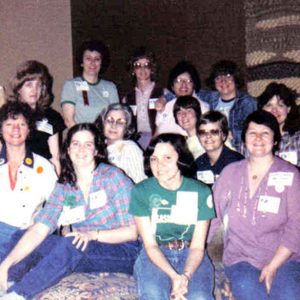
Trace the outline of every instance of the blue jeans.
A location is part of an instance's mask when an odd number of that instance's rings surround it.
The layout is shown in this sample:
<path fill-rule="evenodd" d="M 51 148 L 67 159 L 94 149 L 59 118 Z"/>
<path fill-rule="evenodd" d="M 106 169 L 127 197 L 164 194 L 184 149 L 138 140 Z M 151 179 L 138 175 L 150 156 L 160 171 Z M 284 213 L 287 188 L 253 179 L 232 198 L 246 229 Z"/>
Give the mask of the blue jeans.
<path fill-rule="evenodd" d="M 3 259 L 9 249 L 8 243 L 9 244 L 11 240 L 11 239 L 14 234 L 15 233 L 20 230 L 18 227 L 16 227 L 9 225 L 5 223 L 0 222 L 0 260 L 4 260 Z"/>
<path fill-rule="evenodd" d="M 138 257 L 134 266 L 134 272 L 137 282 L 138 288 L 139 300 L 169 300 L 172 286 L 170 278 L 164 272 L 151 262 L 143 247 Z M 213 300 L 213 266 L 206 254 L 201 264 L 193 275 L 189 283 L 188 289 L 188 293 L 185 295 L 188 300 Z M 179 273 L 183 272 L 189 249 L 187 248 L 180 250 L 170 250 L 161 246 L 160 249 L 174 269 Z"/>
<path fill-rule="evenodd" d="M 259 278 L 261 270 L 254 267 L 246 262 L 242 262 L 226 267 L 225 268 L 225 272 L 230 281 L 232 291 L 235 299 L 242 300 L 251 300 L 255 299 L 264 300 L 295 300 L 300 298 L 300 263 L 295 261 L 289 261 L 285 263 L 278 269 L 272 284 L 271 290 L 269 295 L 267 295 L 265 284 L 259 282 Z"/>
<path fill-rule="evenodd" d="M 140 246 L 138 242 L 130 242 L 119 244 L 109 244 L 91 241 L 85 251 L 78 250 L 72 245 L 73 237 L 66 238 L 53 235 L 46 239 L 34 253 L 39 259 L 38 263 L 31 270 L 23 276 L 21 280 L 15 283 L 8 291 L 11 292 L 13 291 L 29 299 L 49 287 L 57 283 L 64 277 L 74 272 L 118 272 L 132 274 L 134 262 L 138 254 Z"/>

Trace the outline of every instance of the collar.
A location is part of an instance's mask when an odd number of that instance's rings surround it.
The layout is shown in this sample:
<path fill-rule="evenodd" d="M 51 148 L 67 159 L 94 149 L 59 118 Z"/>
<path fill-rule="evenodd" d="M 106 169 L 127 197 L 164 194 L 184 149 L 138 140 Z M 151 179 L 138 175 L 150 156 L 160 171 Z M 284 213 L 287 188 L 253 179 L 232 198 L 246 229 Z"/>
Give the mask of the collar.
<path fill-rule="evenodd" d="M 23 164 L 28 167 L 33 168 L 34 163 L 33 154 L 30 150 L 29 147 L 26 147 L 26 151 L 24 161 L 23 159 Z M 0 155 L 0 166 L 1 166 L 7 163 L 7 150 L 5 145 L 4 145 L 1 150 Z"/>

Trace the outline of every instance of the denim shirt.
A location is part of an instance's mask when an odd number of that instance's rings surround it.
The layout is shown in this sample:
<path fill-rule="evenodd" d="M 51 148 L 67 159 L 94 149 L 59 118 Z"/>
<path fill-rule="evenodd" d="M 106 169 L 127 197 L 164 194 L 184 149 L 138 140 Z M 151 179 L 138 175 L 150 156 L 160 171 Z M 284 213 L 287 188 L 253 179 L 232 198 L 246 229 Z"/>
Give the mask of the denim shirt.
<path fill-rule="evenodd" d="M 238 90 L 236 99 L 234 104 L 231 110 L 230 109 L 228 124 L 233 136 L 232 145 L 237 151 L 241 152 L 241 135 L 243 127 L 243 124 L 248 115 L 257 109 L 257 103 L 256 99 L 244 92 Z M 220 97 L 220 93 L 217 91 L 212 91 L 200 90 L 197 94 L 198 97 L 209 104 L 211 110 L 215 110 L 218 104 Z"/>

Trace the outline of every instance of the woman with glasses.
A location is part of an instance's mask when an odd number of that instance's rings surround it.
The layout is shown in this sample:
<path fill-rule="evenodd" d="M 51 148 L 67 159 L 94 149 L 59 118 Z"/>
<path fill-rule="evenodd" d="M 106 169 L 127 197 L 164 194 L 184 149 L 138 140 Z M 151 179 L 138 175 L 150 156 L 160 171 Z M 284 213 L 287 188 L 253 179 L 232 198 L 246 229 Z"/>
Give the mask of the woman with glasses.
<path fill-rule="evenodd" d="M 155 103 L 163 94 L 163 89 L 156 83 L 157 77 L 157 63 L 154 54 L 143 46 L 134 50 L 133 54 L 128 63 L 128 70 L 135 86 L 133 90 L 128 93 L 122 100 L 122 103 L 130 105 L 136 118 L 137 130 L 140 136 L 138 142 L 144 150 L 149 144 L 151 138 L 155 132 L 155 120 L 156 114 Z"/>
<path fill-rule="evenodd" d="M 250 114 L 245 121 L 242 133 L 242 139 L 249 155 L 246 159 L 231 164 L 224 168 L 213 188 L 214 200 L 218 218 L 212 221 L 209 236 L 210 240 L 218 228 L 224 225 L 224 247 L 223 260 L 226 274 L 230 282 L 234 299 L 243 300 L 251 300 L 255 298 L 261 300 L 298 299 L 300 294 L 300 238 L 299 234 L 300 222 L 300 178 L 299 171 L 292 165 L 274 155 L 280 140 L 280 130 L 276 118 L 270 113 L 262 110 L 258 110 Z"/>
<path fill-rule="evenodd" d="M 256 100 L 245 92 L 240 91 L 240 89 L 243 85 L 243 83 L 238 66 L 233 61 L 222 60 L 213 65 L 210 76 L 207 81 L 208 84 L 213 91 L 201 91 L 197 94 L 204 101 L 208 103 L 211 110 L 216 110 L 222 112 L 227 117 L 229 126 L 229 139 L 232 148 L 233 148 L 240 152 L 242 143 L 241 140 L 241 134 L 245 118 L 251 113 L 256 110 Z"/>
<path fill-rule="evenodd" d="M 99 113 L 111 103 L 119 102 L 119 98 L 116 86 L 113 82 L 102 79 L 101 75 L 105 72 L 109 64 L 109 54 L 108 49 L 101 41 L 91 40 L 83 43 L 79 49 L 77 59 L 78 65 L 82 70 L 81 75 L 71 80 L 67 80 L 64 84 L 61 95 L 61 103 L 65 125 L 69 128 L 78 123 L 90 122 L 94 122 Z"/>
<path fill-rule="evenodd" d="M 132 111 L 129 106 L 122 104 L 115 103 L 108 106 L 96 120 L 95 124 L 101 133 L 105 137 L 106 141 L 109 162 L 123 170 L 127 175 L 129 177 L 136 183 L 146 178 L 143 165 L 143 152 L 135 142 L 130 139 L 134 137 L 136 130 L 135 123 L 133 117 Z"/>
<path fill-rule="evenodd" d="M 204 113 L 209 110 L 209 106 L 199 98 L 196 94 L 200 89 L 200 79 L 197 71 L 195 67 L 190 63 L 186 61 L 180 61 L 170 72 L 168 82 L 168 89 L 173 93 L 166 93 L 167 102 L 163 110 L 162 110 L 157 113 L 156 120 L 157 129 L 156 134 L 166 133 L 169 132 L 174 133 L 178 133 L 186 136 L 187 132 L 178 125 L 175 120 L 173 112 L 175 102 L 178 97 L 183 96 L 192 96 L 196 98 L 199 102 L 201 108 L 201 112 Z"/>
<path fill-rule="evenodd" d="M 225 166 L 233 162 L 238 161 L 244 158 L 241 154 L 228 148 L 225 144 L 228 134 L 228 124 L 226 116 L 220 112 L 216 111 L 211 111 L 202 115 L 197 127 L 197 132 L 201 146 L 205 149 L 205 153 L 198 157 L 195 162 L 197 167 L 197 179 L 202 181 L 210 185 L 214 184 L 215 181 Z"/>
<path fill-rule="evenodd" d="M 99 132 L 93 124 L 87 123 L 82 123 L 76 125 L 69 130 L 62 150 L 62 170 L 58 181 L 47 203 L 35 218 L 35 222 L 23 235 L 16 245 L 0 265 L 0 287 L 2 291 L 9 289 L 9 293 L 0 298 L 9 300 L 30 299 L 43 290 L 55 284 L 61 279 L 73 272 L 117 272 L 132 274 L 133 270 L 133 265 L 139 250 L 136 227 L 133 218 L 128 212 L 129 202 L 131 191 L 133 185 L 130 179 L 117 168 L 105 163 L 104 146 L 99 137 Z M 20 273 L 15 275 L 14 266 L 28 255 L 37 256 L 37 263 L 30 271 L 25 273 L 19 269 Z M 49 234 L 57 229 L 61 225 L 67 226 L 69 232 L 64 237 Z M 14 284 L 8 288 L 7 280 L 13 280 Z"/>
<path fill-rule="evenodd" d="M 276 118 L 280 126 L 281 138 L 278 150 L 276 154 L 282 158 L 299 167 L 300 167 L 300 120 L 299 109 L 296 104 L 296 92 L 288 88 L 286 85 L 273 82 L 268 85 L 263 93 L 258 98 L 258 108 L 272 113 Z"/>
<path fill-rule="evenodd" d="M 215 216 L 211 192 L 207 185 L 188 177 L 190 173 L 190 166 L 193 158 L 186 145 L 185 138 L 177 134 L 163 134 L 152 139 L 145 153 L 145 167 L 150 178 L 136 185 L 133 189 L 129 212 L 134 215 L 138 230 L 143 242 L 143 247 L 136 261 L 134 268 L 134 273 L 137 280 L 139 299 L 148 300 L 167 300 L 171 299 L 180 300 L 188 299 L 193 300 L 200 299 L 213 300 L 213 270 L 212 265 L 206 254 L 205 243 L 210 220 Z"/>

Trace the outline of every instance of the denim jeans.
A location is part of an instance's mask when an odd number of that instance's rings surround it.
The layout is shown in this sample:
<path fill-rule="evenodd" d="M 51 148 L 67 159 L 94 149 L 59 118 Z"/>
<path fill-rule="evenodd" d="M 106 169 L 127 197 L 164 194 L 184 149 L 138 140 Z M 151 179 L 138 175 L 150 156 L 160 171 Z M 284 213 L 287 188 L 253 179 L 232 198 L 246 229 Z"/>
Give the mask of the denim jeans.
<path fill-rule="evenodd" d="M 225 268 L 225 272 L 230 281 L 232 291 L 235 299 L 244 300 L 251 300 L 255 299 L 264 300 L 295 300 L 300 298 L 300 262 L 292 261 L 288 261 L 279 268 L 272 283 L 270 294 L 268 296 L 264 283 L 259 283 L 259 278 L 261 271 L 246 262 L 242 262 L 226 267 Z"/>
<path fill-rule="evenodd" d="M 134 262 L 139 252 L 139 242 L 130 242 L 119 244 L 109 244 L 91 241 L 84 252 L 75 248 L 72 244 L 73 237 L 66 238 L 58 236 L 52 235 L 45 240 L 33 254 L 40 258 L 36 265 L 8 290 L 10 292 L 14 291 L 18 294 L 23 296 L 27 299 L 31 299 L 35 295 L 47 288 L 57 283 L 59 280 L 73 272 L 118 272 L 132 274 Z"/>
<path fill-rule="evenodd" d="M 4 257 L 9 249 L 8 243 L 9 244 L 11 240 L 11 239 L 14 234 L 15 233 L 20 230 L 18 227 L 16 227 L 9 225 L 5 223 L 0 222 L 0 260 L 2 261 Z"/>
<path fill-rule="evenodd" d="M 139 300 L 169 300 L 172 286 L 170 278 L 163 271 L 150 261 L 143 247 L 138 257 L 134 266 L 134 274 L 136 278 L 138 287 Z M 201 264 L 193 275 L 189 283 L 188 289 L 188 293 L 185 295 L 188 300 L 213 300 L 213 266 L 206 254 Z M 179 273 L 183 272 L 189 249 L 187 248 L 180 250 L 170 250 L 161 246 L 160 249 L 174 269 Z"/>

